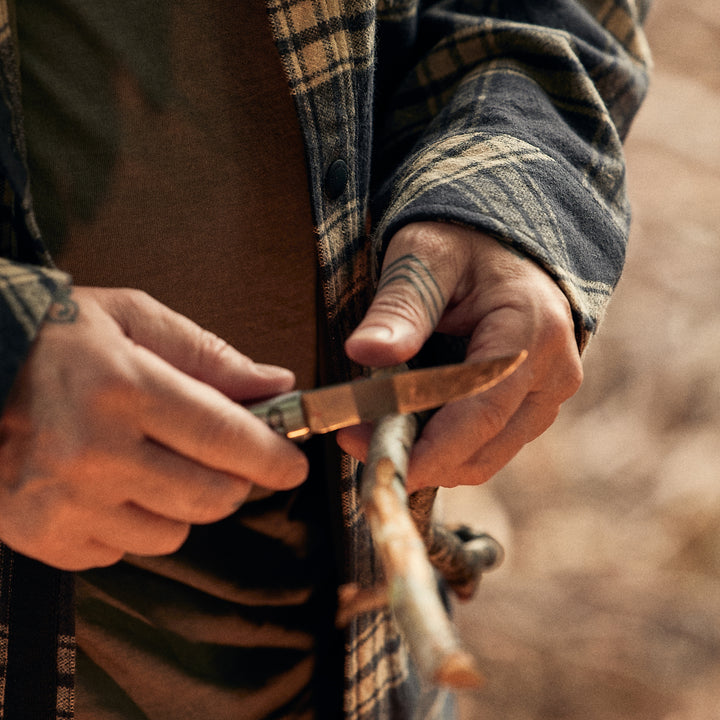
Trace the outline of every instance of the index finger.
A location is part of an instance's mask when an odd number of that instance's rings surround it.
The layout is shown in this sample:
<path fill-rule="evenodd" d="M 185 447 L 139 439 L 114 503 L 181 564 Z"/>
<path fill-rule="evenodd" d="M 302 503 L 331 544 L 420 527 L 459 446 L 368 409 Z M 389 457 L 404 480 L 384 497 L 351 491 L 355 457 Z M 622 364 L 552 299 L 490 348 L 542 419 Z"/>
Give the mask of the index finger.
<path fill-rule="evenodd" d="M 520 370 L 487 392 L 445 405 L 429 419 L 416 441 L 412 454 L 408 482 L 412 489 L 429 486 L 461 484 L 446 476 L 449 468 L 456 468 L 467 475 L 466 479 L 475 474 L 473 460 L 478 451 L 503 432 L 525 400 L 528 392 L 528 381 L 520 375 Z"/>
<path fill-rule="evenodd" d="M 308 469 L 307 458 L 293 443 L 277 434 L 240 405 L 234 402 L 212 387 L 185 374 L 144 348 L 136 348 L 143 356 L 144 378 L 141 405 L 139 412 L 140 427 L 145 436 L 205 466 L 241 477 L 264 487 L 275 489 L 286 489 L 298 485 L 305 479 Z"/>

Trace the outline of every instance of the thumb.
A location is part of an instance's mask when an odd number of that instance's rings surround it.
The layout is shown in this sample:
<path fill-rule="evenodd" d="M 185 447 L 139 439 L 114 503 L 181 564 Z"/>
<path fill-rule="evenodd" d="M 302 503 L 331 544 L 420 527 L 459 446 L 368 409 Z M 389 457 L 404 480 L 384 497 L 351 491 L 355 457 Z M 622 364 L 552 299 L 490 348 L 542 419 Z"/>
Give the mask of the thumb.
<path fill-rule="evenodd" d="M 394 245 L 395 238 L 389 247 L 376 295 L 362 322 L 347 340 L 345 348 L 348 355 L 354 361 L 366 366 L 387 366 L 406 361 L 417 353 L 438 324 L 446 304 L 445 293 L 441 286 L 441 280 L 434 271 L 432 262 L 413 252 L 404 252 L 403 241 Z"/>

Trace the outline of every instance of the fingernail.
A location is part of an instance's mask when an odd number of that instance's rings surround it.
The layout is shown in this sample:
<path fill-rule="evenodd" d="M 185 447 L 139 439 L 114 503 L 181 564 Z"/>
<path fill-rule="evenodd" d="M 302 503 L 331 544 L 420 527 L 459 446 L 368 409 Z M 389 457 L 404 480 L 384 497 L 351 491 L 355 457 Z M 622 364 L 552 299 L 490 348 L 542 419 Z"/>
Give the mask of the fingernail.
<path fill-rule="evenodd" d="M 385 326 L 366 326 L 358 329 L 350 336 L 355 340 L 362 339 L 360 340 L 386 342 L 391 340 L 393 336 L 393 331 L 389 328 Z"/>
<path fill-rule="evenodd" d="M 256 372 L 263 377 L 270 379 L 279 379 L 294 378 L 294 373 L 290 370 L 284 367 L 267 364 L 257 363 L 255 365 Z"/>

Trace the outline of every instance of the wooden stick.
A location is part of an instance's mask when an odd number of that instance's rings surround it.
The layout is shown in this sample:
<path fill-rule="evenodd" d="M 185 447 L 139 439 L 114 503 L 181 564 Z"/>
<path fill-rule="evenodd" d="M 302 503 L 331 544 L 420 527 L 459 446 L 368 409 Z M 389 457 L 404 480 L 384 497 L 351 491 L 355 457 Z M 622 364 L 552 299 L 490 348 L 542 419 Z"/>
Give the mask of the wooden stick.
<path fill-rule="evenodd" d="M 410 452 L 417 432 L 417 419 L 412 415 L 387 415 L 376 424 L 361 481 L 361 501 L 370 526 L 375 546 L 385 570 L 390 607 L 421 675 L 434 683 L 457 688 L 480 687 L 483 679 L 471 655 L 462 648 L 439 595 L 436 577 L 428 558 L 424 542 L 410 515 L 405 487 Z"/>

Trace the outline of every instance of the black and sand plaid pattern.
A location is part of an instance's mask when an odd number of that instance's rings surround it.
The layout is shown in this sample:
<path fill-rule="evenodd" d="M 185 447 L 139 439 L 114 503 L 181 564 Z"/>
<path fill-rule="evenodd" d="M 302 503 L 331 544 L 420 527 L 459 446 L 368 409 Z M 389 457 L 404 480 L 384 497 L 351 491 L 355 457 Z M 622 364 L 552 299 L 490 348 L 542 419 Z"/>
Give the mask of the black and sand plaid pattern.
<path fill-rule="evenodd" d="M 594 331 L 621 271 L 629 221 L 621 142 L 646 89 L 648 54 L 640 25 L 647 11 L 648 0 L 446 0 L 442 2 L 407 0 L 266 0 L 269 17 L 304 134 L 329 342 L 329 376 L 342 377 L 357 372 L 345 360 L 341 345 L 368 305 L 376 271 L 376 254 L 399 226 L 422 218 L 461 222 L 487 231 L 541 263 L 560 283 L 573 305 L 581 348 Z M 354 720 L 395 720 L 411 716 L 406 653 L 389 617 L 381 613 L 358 617 L 347 633 L 344 716 Z M 1 386 L 6 393 L 37 325 L 62 280 L 43 268 L 20 268 L 9 259 L 0 263 L 0 324 L 4 351 L 12 342 L 18 361 L 2 362 Z M 358 509 L 352 462 L 344 461 L 340 490 L 348 580 L 373 583 L 376 572 L 366 528 Z M 0 53 L 2 85 L 0 160 L 10 181 L 19 189 L 17 143 L 11 142 L 18 115 L 10 97 L 15 77 L 6 0 L 0 0 Z M 0 600 L 0 670 L 7 666 L 7 600 L 11 574 L 3 573 Z M 327 172 L 339 160 L 347 182 L 340 190 L 326 191 Z M 64 669 L 72 668 L 65 631 L 58 645 Z M 375 220 L 375 250 L 368 234 L 368 216 Z M 16 572 L 12 584 L 24 582 Z"/>
<path fill-rule="evenodd" d="M 629 222 L 621 142 L 646 90 L 648 54 L 640 24 L 643 13 L 631 0 L 599 0 L 532 3 L 488 0 L 437 3 L 408 0 L 321 2 L 314 0 L 269 0 L 270 15 L 305 133 L 328 316 L 337 333 L 331 335 L 335 373 L 347 373 L 340 343 L 361 317 L 375 266 L 363 232 L 363 220 L 371 204 L 378 253 L 399 226 L 418 219 L 451 220 L 484 229 L 542 264 L 561 284 L 573 305 L 581 348 L 595 329 L 621 272 Z M 345 708 L 346 718 L 401 718 L 412 712 L 406 693 L 406 656 L 388 617 L 378 614 L 359 618 L 347 635 Z M 372 555 L 354 492 L 352 467 L 347 464 L 342 482 L 348 580 L 369 583 L 374 580 Z M 336 158 L 343 158 L 351 168 L 348 190 L 333 200 L 322 191 L 324 174 Z M 375 77 L 369 73 L 373 55 L 378 66 Z"/>
<path fill-rule="evenodd" d="M 322 290 L 327 312 L 327 332 L 330 348 L 330 373 L 337 378 L 351 374 L 341 344 L 359 320 L 370 299 L 372 269 L 369 240 L 365 237 L 371 153 L 371 123 L 374 44 L 374 3 L 370 0 L 355 0 L 348 2 L 319 2 L 315 0 L 269 0 L 269 13 L 278 48 L 289 78 L 305 138 L 315 223 L 317 228 Z M 355 619 L 346 636 L 346 672 L 344 706 L 346 718 L 402 718 L 396 698 L 407 676 L 406 656 L 393 625 L 384 614 L 369 614 Z M 345 464 L 341 489 L 348 580 L 369 584 L 375 580 L 367 528 L 359 512 L 351 464 Z M 329 197 L 325 189 L 325 177 L 331 165 L 339 160 L 346 164 L 348 175 L 346 189 L 338 198 Z"/>
<path fill-rule="evenodd" d="M 68 281 L 63 273 L 50 269 L 14 262 L 0 258 L 0 372 L 3 378 L 14 378 L 25 358 L 39 326 L 53 300 L 58 288 Z M 11 384 L 3 382 L 2 387 L 3 393 L 0 397 L 0 409 L 3 405 Z"/>

